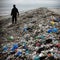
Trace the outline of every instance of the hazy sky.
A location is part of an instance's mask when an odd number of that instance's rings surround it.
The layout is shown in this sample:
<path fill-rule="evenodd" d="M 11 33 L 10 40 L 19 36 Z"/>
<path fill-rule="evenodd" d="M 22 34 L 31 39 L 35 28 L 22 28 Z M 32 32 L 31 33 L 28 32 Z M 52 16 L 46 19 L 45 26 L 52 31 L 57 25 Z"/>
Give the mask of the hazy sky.
<path fill-rule="evenodd" d="M 50 4 L 60 4 L 60 0 L 0 0 L 0 3 L 7 3 L 7 2 L 11 3 L 15 4 L 13 3 L 18 4 L 38 4 L 36 3 L 41 4 L 45 4 L 43 3 Z"/>
<path fill-rule="evenodd" d="M 48 5 L 52 5 L 55 6 L 53 5 L 57 6 L 55 5 L 60 6 L 60 0 L 0 0 L 0 6 L 4 5 L 4 6 L 8 4 L 12 5 L 10 4 L 14 4 L 18 5 L 16 4 L 25 5 L 35 5 L 39 4 L 40 5 L 41 4 L 46 5 L 44 4 Z"/>
<path fill-rule="evenodd" d="M 17 5 L 17 3 L 26 4 L 31 4 L 42 3 L 52 4 L 53 2 L 53 4 L 60 3 L 60 0 L 12 0 L 11 4 L 12 3 L 16 3 Z"/>

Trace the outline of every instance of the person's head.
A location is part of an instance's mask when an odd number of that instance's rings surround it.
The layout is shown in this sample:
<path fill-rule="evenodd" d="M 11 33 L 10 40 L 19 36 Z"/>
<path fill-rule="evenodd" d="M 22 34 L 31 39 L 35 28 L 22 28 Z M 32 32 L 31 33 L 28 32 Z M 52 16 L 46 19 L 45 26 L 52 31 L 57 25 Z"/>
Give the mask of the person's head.
<path fill-rule="evenodd" d="M 14 8 L 17 6 L 14 4 L 13 7 Z"/>

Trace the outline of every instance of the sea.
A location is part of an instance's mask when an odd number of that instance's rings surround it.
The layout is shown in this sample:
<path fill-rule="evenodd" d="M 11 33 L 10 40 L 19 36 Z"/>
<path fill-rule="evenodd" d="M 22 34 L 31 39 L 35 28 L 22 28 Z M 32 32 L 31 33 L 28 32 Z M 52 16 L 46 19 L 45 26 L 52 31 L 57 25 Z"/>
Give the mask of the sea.
<path fill-rule="evenodd" d="M 60 5 L 58 4 L 45 4 L 41 3 L 40 5 L 40 3 L 32 4 L 21 4 L 17 3 L 16 6 L 18 8 L 19 12 L 22 12 L 34 9 L 42 7 L 51 8 L 60 8 Z M 12 8 L 14 3 L 11 3 L 11 0 L 0 0 L 0 16 L 10 15 L 11 14 L 11 10 Z"/>

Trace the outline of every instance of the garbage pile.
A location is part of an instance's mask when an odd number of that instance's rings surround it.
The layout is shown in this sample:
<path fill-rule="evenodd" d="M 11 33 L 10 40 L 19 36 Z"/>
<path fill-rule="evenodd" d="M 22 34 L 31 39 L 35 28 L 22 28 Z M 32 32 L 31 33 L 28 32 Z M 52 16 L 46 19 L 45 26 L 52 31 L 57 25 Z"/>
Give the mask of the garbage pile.
<path fill-rule="evenodd" d="M 60 40 L 59 42 L 60 38 L 60 17 L 59 17 L 60 15 L 54 14 L 54 12 L 52 12 L 45 8 L 40 8 L 33 11 L 27 12 L 26 11 L 22 17 L 21 15 L 19 22 L 20 20 L 20 23 L 11 27 L 10 28 L 6 27 L 4 38 L 3 40 L 5 40 L 5 42 L 6 43 L 2 44 L 3 50 L 4 51 L 0 52 L 0 54 L 2 58 L 1 60 L 60 60 Z M 25 20 L 22 20 L 23 19 Z"/>

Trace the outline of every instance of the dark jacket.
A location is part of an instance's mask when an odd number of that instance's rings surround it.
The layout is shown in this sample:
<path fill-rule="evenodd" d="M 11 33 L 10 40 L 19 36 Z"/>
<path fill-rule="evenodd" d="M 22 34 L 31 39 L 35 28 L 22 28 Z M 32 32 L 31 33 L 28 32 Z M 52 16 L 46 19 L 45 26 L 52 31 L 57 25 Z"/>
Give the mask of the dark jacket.
<path fill-rule="evenodd" d="M 19 15 L 18 9 L 16 7 L 12 9 L 11 14 L 13 16 L 17 16 L 17 12 Z"/>

